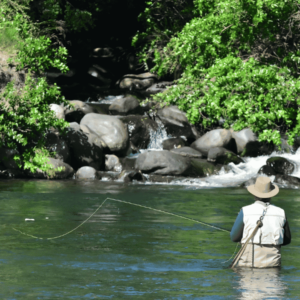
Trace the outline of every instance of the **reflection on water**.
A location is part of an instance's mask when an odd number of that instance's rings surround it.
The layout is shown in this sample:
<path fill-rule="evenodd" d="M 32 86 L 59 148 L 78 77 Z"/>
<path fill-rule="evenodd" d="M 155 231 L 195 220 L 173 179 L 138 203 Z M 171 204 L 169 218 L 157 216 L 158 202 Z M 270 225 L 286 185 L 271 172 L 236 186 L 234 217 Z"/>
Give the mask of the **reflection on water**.
<path fill-rule="evenodd" d="M 234 271 L 239 275 L 238 284 L 238 291 L 240 292 L 240 296 L 238 296 L 238 299 L 244 300 L 277 299 L 286 299 L 286 292 L 287 286 L 282 280 L 280 273 L 280 268 L 259 269 L 249 268 L 236 268 Z"/>

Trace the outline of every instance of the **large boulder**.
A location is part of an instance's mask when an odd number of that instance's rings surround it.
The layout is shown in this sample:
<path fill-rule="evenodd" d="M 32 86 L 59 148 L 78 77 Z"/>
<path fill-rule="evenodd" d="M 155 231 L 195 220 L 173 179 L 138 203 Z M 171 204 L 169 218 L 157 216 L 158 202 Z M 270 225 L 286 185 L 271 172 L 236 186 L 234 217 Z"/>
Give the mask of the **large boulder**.
<path fill-rule="evenodd" d="M 129 116 L 124 116 L 118 117 L 123 123 L 127 125 L 128 129 L 131 147 L 134 152 L 138 152 L 139 149 L 145 149 L 149 146 L 151 133 L 156 131 L 158 127 L 156 122 L 147 116 L 131 115 Z"/>
<path fill-rule="evenodd" d="M 285 175 L 289 175 L 293 173 L 296 167 L 296 164 L 293 162 L 283 157 L 271 157 L 266 161 L 266 165 L 273 168 L 277 175 L 278 174 Z"/>
<path fill-rule="evenodd" d="M 91 133 L 95 133 L 106 145 L 105 150 L 107 154 L 113 153 L 119 156 L 125 156 L 130 148 L 128 130 L 126 125 L 122 121 L 117 118 L 113 116 L 103 115 L 92 113 L 85 115 L 80 124 L 81 126 L 85 126 Z"/>
<path fill-rule="evenodd" d="M 97 171 L 92 167 L 86 166 L 84 167 L 80 167 L 82 168 L 78 169 L 75 175 L 76 179 L 85 179 L 83 180 L 92 179 L 96 179 L 97 177 Z"/>
<path fill-rule="evenodd" d="M 233 139 L 235 140 L 237 148 L 237 153 L 241 155 L 240 156 L 244 157 L 247 156 L 252 157 L 256 157 L 262 155 L 268 155 L 272 153 L 274 151 L 275 147 L 272 143 L 263 142 L 259 142 L 256 135 L 251 129 L 247 128 L 244 129 L 238 132 L 231 130 Z"/>
<path fill-rule="evenodd" d="M 131 95 L 126 97 L 117 99 L 109 106 L 109 110 L 111 114 L 116 115 L 125 115 L 141 113 L 143 112 L 140 106 L 139 102 L 137 98 Z"/>
<path fill-rule="evenodd" d="M 122 170 L 122 166 L 118 157 L 114 155 L 105 155 L 105 170 L 108 171 L 121 172 Z"/>
<path fill-rule="evenodd" d="M 145 152 L 139 155 L 136 161 L 135 165 L 135 169 L 140 171 L 144 173 L 148 173 L 166 175 L 180 175 L 185 174 L 189 167 L 189 160 L 186 158 L 174 153 L 164 150 L 160 151 L 155 151 Z"/>
<path fill-rule="evenodd" d="M 183 136 L 186 137 L 187 141 L 190 143 L 194 141 L 197 137 L 197 133 L 195 128 L 189 123 L 185 113 L 183 111 L 179 110 L 177 106 L 167 106 L 162 109 L 158 110 L 157 115 L 158 117 L 162 122 L 168 134 L 174 137 L 179 137 Z"/>
<path fill-rule="evenodd" d="M 232 163 L 237 164 L 238 164 L 245 161 L 244 160 L 231 151 L 222 147 L 214 147 L 210 149 L 209 150 L 207 158 L 208 161 L 214 162 L 227 165 L 232 162 Z"/>
<path fill-rule="evenodd" d="M 164 150 L 171 150 L 176 148 L 180 148 L 186 146 L 186 142 L 183 138 L 179 137 L 175 138 L 172 138 L 164 140 L 163 139 L 162 146 Z"/>
<path fill-rule="evenodd" d="M 200 177 L 204 177 L 216 174 L 220 171 L 223 165 L 210 163 L 203 159 L 190 158 L 186 157 L 180 155 L 166 150 L 156 151 L 145 152 L 139 155 L 136 161 L 135 165 L 135 169 L 140 171 L 144 173 L 148 173 L 158 175 L 172 175 L 179 176 Z"/>
<path fill-rule="evenodd" d="M 75 122 L 80 123 L 81 119 L 87 114 L 91 113 L 96 112 L 95 109 L 84 102 L 79 100 L 72 100 L 68 102 L 72 105 L 69 105 L 64 108 L 65 116 L 66 121 L 71 122 Z"/>
<path fill-rule="evenodd" d="M 175 153 L 185 157 L 196 158 L 202 158 L 202 154 L 198 151 L 190 147 L 178 147 L 180 148 L 175 148 L 171 150 L 169 150 L 173 153 Z"/>
<path fill-rule="evenodd" d="M 141 74 L 136 75 L 134 74 L 130 74 L 126 75 L 124 77 L 117 82 L 117 86 L 122 89 L 133 90 L 142 90 L 146 89 L 152 85 L 157 81 L 157 76 L 149 72 Z"/>
<path fill-rule="evenodd" d="M 55 156 L 54 158 L 64 161 L 64 162 L 69 164 L 70 162 L 70 153 L 69 148 L 67 144 L 59 135 L 54 132 L 50 132 L 46 134 L 46 143 L 45 145 L 47 149 L 51 152 L 55 152 Z"/>
<path fill-rule="evenodd" d="M 27 173 L 29 177 L 45 179 L 47 178 L 52 179 L 64 179 L 72 177 L 74 175 L 74 171 L 72 167 L 69 165 L 60 160 L 52 158 L 48 158 L 48 162 L 46 163 L 51 166 L 52 170 L 50 170 L 50 175 L 45 172 L 39 169 L 34 173 L 29 172 Z M 59 171 L 55 170 L 57 171 L 54 170 L 58 168 L 62 168 L 63 169 Z"/>
<path fill-rule="evenodd" d="M 192 143 L 191 147 L 201 152 L 204 156 L 208 156 L 208 153 L 211 148 L 218 147 L 223 147 L 234 152 L 236 152 L 236 146 L 235 142 L 232 138 L 232 136 L 230 130 L 222 129 L 216 129 L 208 132 L 201 137 L 197 139 L 194 143 Z"/>
<path fill-rule="evenodd" d="M 64 108 L 61 106 L 57 104 L 50 104 L 50 110 L 54 112 L 56 117 L 59 119 L 65 119 Z"/>
<path fill-rule="evenodd" d="M 69 147 L 70 151 L 72 166 L 76 169 L 85 166 L 89 166 L 99 170 L 101 167 L 103 159 L 103 143 L 101 139 L 95 134 L 88 132 L 84 132 L 78 123 L 70 123 L 70 126 L 67 131 L 65 139 Z"/>

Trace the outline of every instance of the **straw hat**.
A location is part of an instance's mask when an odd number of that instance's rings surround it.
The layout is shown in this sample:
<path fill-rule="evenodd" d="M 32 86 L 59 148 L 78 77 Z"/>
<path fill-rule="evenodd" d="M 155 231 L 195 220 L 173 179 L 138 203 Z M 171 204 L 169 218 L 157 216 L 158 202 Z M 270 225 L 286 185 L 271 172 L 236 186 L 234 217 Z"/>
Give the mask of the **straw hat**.
<path fill-rule="evenodd" d="M 279 190 L 278 186 L 274 184 L 272 184 L 270 178 L 266 177 L 261 177 L 261 176 L 257 178 L 255 184 L 253 185 L 248 186 L 247 189 L 250 193 L 257 197 L 262 198 L 270 198 L 278 194 Z"/>

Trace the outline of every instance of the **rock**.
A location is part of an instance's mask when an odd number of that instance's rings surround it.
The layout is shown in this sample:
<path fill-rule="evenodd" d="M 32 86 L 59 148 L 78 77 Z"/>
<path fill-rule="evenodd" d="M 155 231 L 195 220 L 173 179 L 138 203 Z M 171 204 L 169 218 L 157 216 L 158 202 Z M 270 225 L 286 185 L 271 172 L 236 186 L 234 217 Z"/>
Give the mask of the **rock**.
<path fill-rule="evenodd" d="M 52 170 L 51 170 L 49 175 L 39 169 L 34 173 L 28 172 L 28 176 L 31 177 L 36 178 L 47 179 L 45 178 L 54 179 L 64 179 L 69 178 L 73 176 L 74 172 L 73 168 L 69 165 L 60 160 L 52 158 L 47 158 L 50 160 L 46 163 L 49 164 L 54 169 Z M 55 171 L 53 170 L 58 168 L 58 167 L 62 167 L 62 171 Z"/>
<path fill-rule="evenodd" d="M 101 139 L 96 135 L 90 132 L 86 133 L 82 131 L 81 127 L 76 123 L 70 123 L 70 126 L 67 131 L 65 139 L 69 147 L 70 151 L 72 166 L 76 169 L 81 168 L 79 167 L 89 166 L 99 170 L 101 167 L 103 159 L 103 148 Z"/>
<path fill-rule="evenodd" d="M 135 170 L 135 163 L 137 158 L 135 157 L 123 157 L 125 158 L 120 158 L 120 162 L 122 166 L 122 170 L 128 171 L 132 171 Z"/>
<path fill-rule="evenodd" d="M 66 163 L 70 163 L 70 153 L 69 148 L 66 142 L 59 137 L 58 135 L 53 132 L 49 132 L 46 136 L 46 141 L 45 145 L 47 149 L 51 152 L 55 152 L 55 158 L 61 160 Z"/>
<path fill-rule="evenodd" d="M 164 91 L 168 88 L 174 84 L 174 82 L 172 81 L 162 81 L 164 82 L 159 82 L 152 85 L 146 90 L 147 95 L 155 94 L 160 93 Z"/>
<path fill-rule="evenodd" d="M 250 129 L 248 128 L 246 128 L 242 130 L 237 132 L 232 130 L 232 136 L 235 140 L 237 147 L 237 153 L 240 154 L 244 151 L 246 147 L 249 142 L 255 142 L 257 141 L 257 137 L 255 133 Z"/>
<path fill-rule="evenodd" d="M 193 177 L 205 177 L 213 175 L 217 175 L 221 170 L 222 169 L 227 172 L 231 170 L 228 166 L 224 166 L 220 164 L 216 164 L 206 161 L 208 160 L 196 158 L 191 158 L 190 161 L 190 167 L 188 173 L 187 171 L 188 176 Z"/>
<path fill-rule="evenodd" d="M 223 166 L 221 165 L 215 165 L 203 159 L 189 158 L 170 152 L 166 150 L 158 151 L 145 152 L 139 155 L 136 161 L 135 165 L 135 169 L 143 172 L 144 173 L 149 173 L 157 175 L 171 175 L 195 177 L 204 177 L 216 174 L 220 171 Z"/>
<path fill-rule="evenodd" d="M 268 176 L 272 176 L 277 174 L 276 173 L 274 169 L 271 166 L 265 165 L 263 166 L 259 169 L 258 174 L 264 174 Z"/>
<path fill-rule="evenodd" d="M 19 169 L 19 168 L 14 158 L 17 155 L 19 155 L 19 153 L 17 150 L 13 149 L 4 148 L 0 148 L 0 159 L 2 163 L 6 169 Z"/>
<path fill-rule="evenodd" d="M 117 86 L 122 89 L 135 90 L 141 90 L 146 89 L 152 85 L 157 81 L 157 76 L 148 72 L 141 74 L 137 75 L 131 74 L 126 75 L 121 79 L 117 82 Z"/>
<path fill-rule="evenodd" d="M 125 156 L 130 148 L 129 145 L 129 138 L 127 126 L 123 122 L 117 118 L 112 116 L 95 114 L 94 112 L 89 114 L 85 115 L 80 124 L 86 126 L 91 133 L 97 134 L 100 139 L 105 143 L 106 147 L 105 151 L 109 154 L 111 153 L 118 154 L 118 156 Z"/>
<path fill-rule="evenodd" d="M 180 137 L 176 138 L 173 138 L 167 139 L 162 142 L 163 149 L 166 150 L 171 150 L 176 148 L 180 148 L 186 146 L 186 143 L 184 139 Z"/>
<path fill-rule="evenodd" d="M 207 161 L 216 162 L 218 163 L 227 165 L 228 164 L 231 162 L 235 164 L 240 164 L 238 163 L 244 162 L 244 160 L 231 151 L 226 149 L 223 147 L 214 147 L 209 150 L 207 158 Z"/>
<path fill-rule="evenodd" d="M 167 106 L 162 109 L 158 110 L 157 115 L 158 117 L 162 122 L 168 134 L 173 136 L 174 137 L 178 137 L 185 136 L 188 142 L 189 143 L 193 142 L 197 138 L 195 135 L 194 131 L 191 126 L 187 119 L 186 114 L 178 109 L 177 106 Z"/>
<path fill-rule="evenodd" d="M 263 155 L 268 155 L 272 153 L 274 151 L 275 147 L 272 143 L 260 142 L 257 140 L 257 136 L 256 135 L 251 129 L 247 128 L 244 129 L 238 132 L 236 132 L 231 129 L 232 135 L 236 143 L 237 147 L 237 153 L 242 157 L 255 157 Z"/>
<path fill-rule="evenodd" d="M 127 174 L 126 174 L 124 178 L 124 182 L 127 183 L 132 182 L 133 180 L 145 182 L 146 181 L 146 177 L 139 171 L 132 171 Z"/>
<path fill-rule="evenodd" d="M 300 188 L 300 178 L 288 175 L 282 175 L 278 174 L 275 176 L 274 183 L 276 183 L 280 186 L 278 187 L 291 188 Z"/>
<path fill-rule="evenodd" d="M 52 112 L 53 110 L 55 114 L 58 119 L 65 119 L 65 116 L 63 107 L 59 106 L 61 105 L 55 104 L 50 104 L 50 109 Z"/>
<path fill-rule="evenodd" d="M 293 146 L 290 146 L 287 141 L 286 139 L 281 138 L 281 149 L 280 151 L 278 147 L 276 144 L 274 150 L 279 153 L 293 153 L 294 151 Z"/>
<path fill-rule="evenodd" d="M 116 115 L 127 115 L 131 114 L 142 113 L 139 102 L 137 98 L 131 95 L 126 97 L 117 99 L 109 106 L 109 110 L 111 114 Z"/>
<path fill-rule="evenodd" d="M 202 154 L 198 151 L 190 147 L 179 147 L 181 148 L 177 148 L 170 150 L 173 153 L 175 153 L 185 157 L 198 158 L 202 158 Z"/>
<path fill-rule="evenodd" d="M 77 170 L 76 175 L 76 179 L 96 179 L 97 177 L 97 172 L 93 167 L 85 166 Z"/>
<path fill-rule="evenodd" d="M 289 175 L 293 173 L 296 166 L 297 165 L 293 162 L 285 158 L 281 157 L 270 157 L 266 162 L 267 166 L 272 167 L 277 174 L 285 175 Z"/>
<path fill-rule="evenodd" d="M 148 173 L 166 175 L 182 175 L 188 170 L 189 166 L 189 160 L 186 158 L 174 153 L 164 150 L 158 151 L 145 152 L 139 155 L 136 161 L 135 165 L 135 169 L 143 172 L 144 173 Z"/>
<path fill-rule="evenodd" d="M 80 123 L 81 119 L 87 114 L 95 112 L 95 110 L 87 104 L 85 102 L 78 100 L 72 100 L 68 102 L 74 106 L 75 107 L 68 106 L 64 108 L 65 116 L 66 121 L 71 122 L 75 122 Z"/>
<path fill-rule="evenodd" d="M 105 170 L 108 171 L 121 172 L 122 170 L 122 166 L 120 162 L 118 157 L 114 155 L 105 155 Z"/>
<path fill-rule="evenodd" d="M 208 132 L 201 137 L 196 140 L 191 146 L 193 148 L 199 151 L 205 156 L 207 156 L 210 149 L 216 147 L 223 147 L 234 152 L 234 148 L 236 147 L 235 142 L 232 138 L 231 132 L 229 130 L 223 129 L 216 129 Z"/>
<path fill-rule="evenodd" d="M 139 149 L 146 149 L 148 146 L 150 142 L 150 138 L 151 132 L 156 131 L 158 127 L 156 122 L 147 116 L 139 116 L 129 115 L 131 116 L 118 117 L 123 123 L 127 125 L 131 147 L 134 152 L 138 152 Z"/>

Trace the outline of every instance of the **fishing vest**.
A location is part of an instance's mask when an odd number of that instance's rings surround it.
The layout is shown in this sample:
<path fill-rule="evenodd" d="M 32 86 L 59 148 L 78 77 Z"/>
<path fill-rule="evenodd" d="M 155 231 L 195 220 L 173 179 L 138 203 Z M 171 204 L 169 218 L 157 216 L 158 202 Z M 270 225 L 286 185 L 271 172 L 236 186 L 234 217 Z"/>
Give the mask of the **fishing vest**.
<path fill-rule="evenodd" d="M 248 242 L 251 243 L 258 244 L 279 245 L 283 243 L 284 231 L 283 227 L 284 227 L 286 221 L 285 214 L 284 210 L 280 208 L 273 205 L 269 205 L 267 209 L 266 213 L 262 221 L 263 225 L 257 232 L 253 238 Z M 259 219 L 263 214 L 263 212 L 267 207 L 257 201 L 253 204 L 248 206 L 243 207 L 243 215 L 244 229 L 242 238 L 241 243 L 245 243 L 248 238 L 251 234 L 255 228 Z"/>

